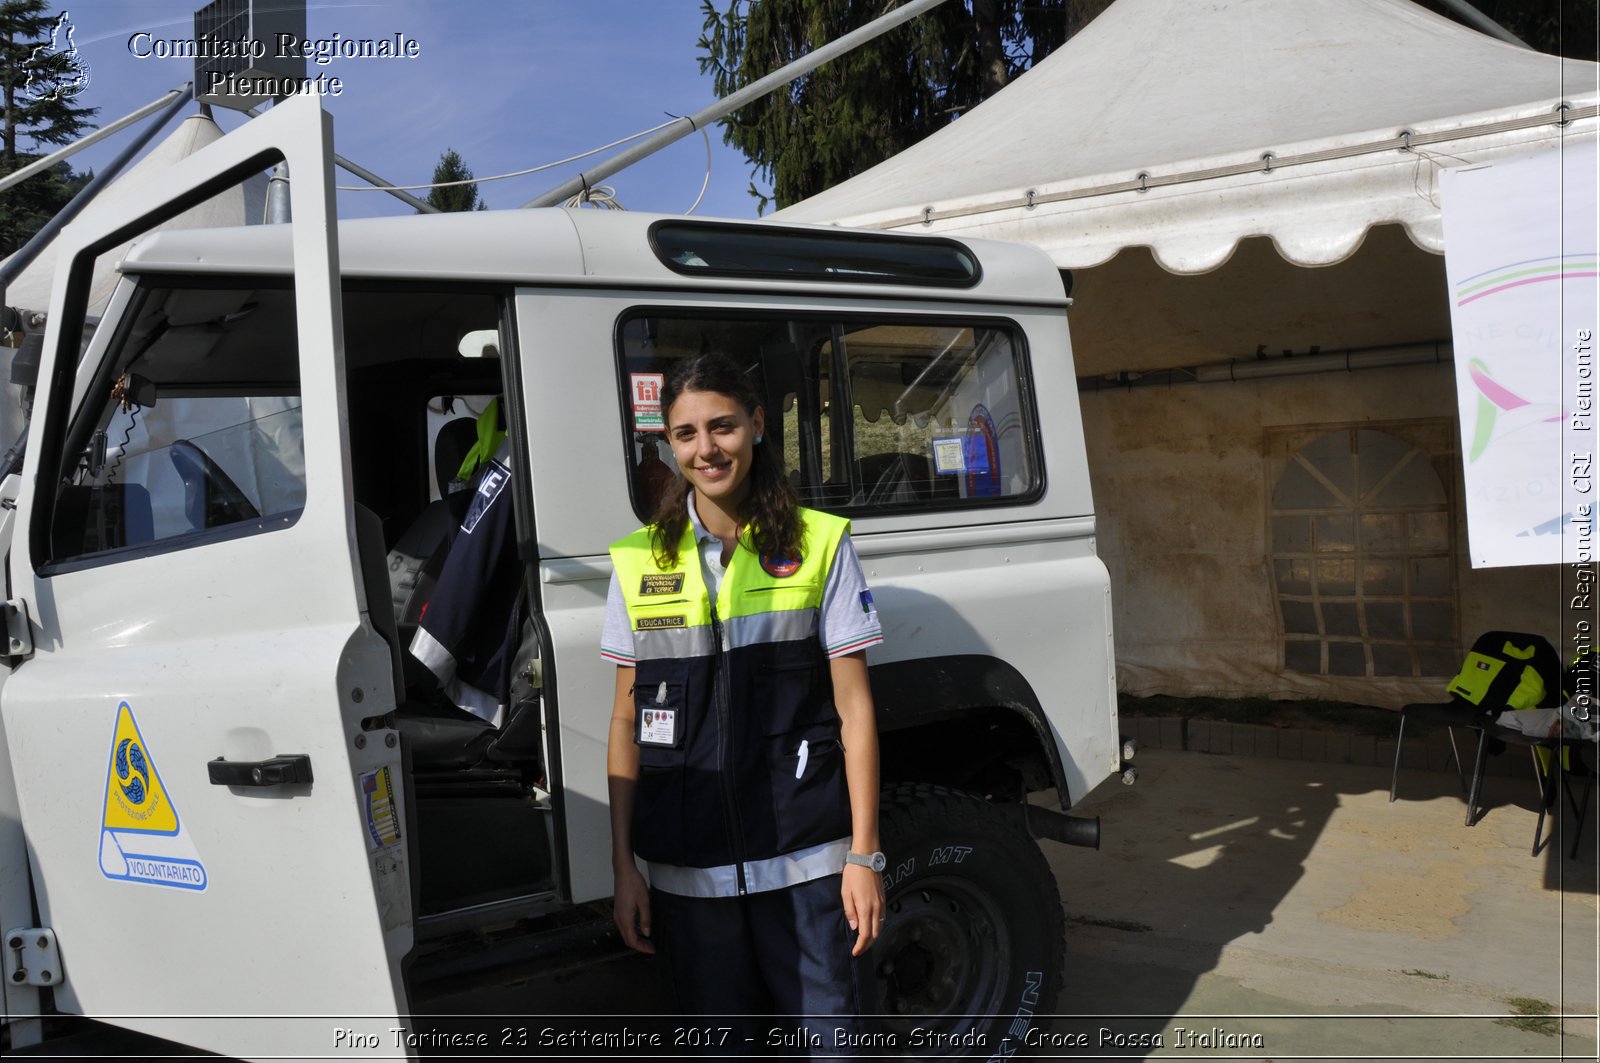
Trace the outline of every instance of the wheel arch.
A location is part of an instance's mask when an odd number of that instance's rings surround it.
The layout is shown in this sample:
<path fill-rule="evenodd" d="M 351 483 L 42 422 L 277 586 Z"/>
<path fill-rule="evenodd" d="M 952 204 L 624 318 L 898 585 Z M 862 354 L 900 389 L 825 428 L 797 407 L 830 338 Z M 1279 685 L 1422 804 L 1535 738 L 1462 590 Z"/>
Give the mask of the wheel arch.
<path fill-rule="evenodd" d="M 1000 787 L 1014 772 L 1024 791 L 1056 787 L 1062 810 L 1071 806 L 1060 748 L 1047 715 L 1031 685 L 1014 666 L 996 657 L 973 654 L 904 660 L 872 665 L 869 671 L 879 730 L 884 782 L 930 782 L 983 792 L 986 782 Z"/>

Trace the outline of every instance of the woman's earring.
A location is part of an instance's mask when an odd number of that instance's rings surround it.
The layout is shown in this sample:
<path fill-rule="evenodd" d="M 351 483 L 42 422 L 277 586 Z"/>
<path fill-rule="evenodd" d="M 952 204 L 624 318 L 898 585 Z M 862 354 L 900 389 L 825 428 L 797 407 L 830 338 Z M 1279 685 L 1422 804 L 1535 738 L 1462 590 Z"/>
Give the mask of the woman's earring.
<path fill-rule="evenodd" d="M 764 437 L 761 435 L 757 435 L 754 442 L 759 445 L 763 440 Z"/>

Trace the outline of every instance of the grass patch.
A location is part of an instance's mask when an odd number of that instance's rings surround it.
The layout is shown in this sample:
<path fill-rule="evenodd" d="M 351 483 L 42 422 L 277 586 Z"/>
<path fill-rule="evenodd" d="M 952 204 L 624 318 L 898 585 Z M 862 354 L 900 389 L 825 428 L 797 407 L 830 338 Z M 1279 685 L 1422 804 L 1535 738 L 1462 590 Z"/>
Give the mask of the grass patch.
<path fill-rule="evenodd" d="M 1393 710 L 1345 702 L 1322 700 L 1276 700 L 1264 698 L 1228 698 L 1206 697 L 1182 698 L 1163 695 L 1144 697 L 1120 695 L 1118 699 L 1119 716 L 1178 717 L 1241 724 L 1393 737 L 1398 724 L 1398 714 Z"/>
<path fill-rule="evenodd" d="M 1506 998 L 1506 1003 L 1516 1014 L 1508 1017 L 1495 1020 L 1496 1024 L 1553 1037 L 1560 1033 L 1561 1026 L 1560 1019 L 1553 1014 L 1555 1009 L 1551 1004 L 1537 998 L 1525 997 Z"/>
<path fill-rule="evenodd" d="M 1450 980 L 1449 974 L 1438 974 L 1420 969 L 1408 969 L 1401 972 L 1402 974 L 1431 980 Z"/>
<path fill-rule="evenodd" d="M 1152 931 L 1153 927 L 1146 924 L 1125 920 L 1085 916 L 1067 915 L 1066 921 L 1073 925 L 1102 927 L 1122 931 L 1139 933 Z"/>

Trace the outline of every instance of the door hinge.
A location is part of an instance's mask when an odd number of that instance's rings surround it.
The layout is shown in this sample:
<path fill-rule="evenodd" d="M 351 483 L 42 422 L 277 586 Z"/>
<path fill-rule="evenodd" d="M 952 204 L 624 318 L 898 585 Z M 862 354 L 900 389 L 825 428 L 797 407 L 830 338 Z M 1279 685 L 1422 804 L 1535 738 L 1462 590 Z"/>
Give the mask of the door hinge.
<path fill-rule="evenodd" d="M 59 950 L 53 930 L 46 928 L 19 928 L 8 930 L 5 935 L 5 983 L 14 985 L 53 986 L 60 984 L 63 979 Z"/>
<path fill-rule="evenodd" d="M 7 663 L 14 664 L 33 655 L 33 642 L 29 615 L 25 600 L 19 598 L 5 601 L 3 607 L 7 641 L 4 650 L 0 655 Z"/>

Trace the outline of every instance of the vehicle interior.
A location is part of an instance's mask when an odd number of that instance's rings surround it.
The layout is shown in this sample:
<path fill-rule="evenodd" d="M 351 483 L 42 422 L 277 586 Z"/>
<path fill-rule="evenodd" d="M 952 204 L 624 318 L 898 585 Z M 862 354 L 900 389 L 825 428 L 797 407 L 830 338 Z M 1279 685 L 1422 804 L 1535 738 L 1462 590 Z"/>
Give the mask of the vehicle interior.
<path fill-rule="evenodd" d="M 504 303 L 503 292 L 350 284 L 344 298 L 349 441 L 362 579 L 373 625 L 391 646 L 397 707 L 367 724 L 399 728 L 410 786 L 413 895 L 422 935 L 476 918 L 486 908 L 527 906 L 553 897 L 552 814 L 537 697 L 501 676 L 507 708 L 500 727 L 460 707 L 410 649 L 424 608 L 434 593 L 475 480 L 463 461 L 478 439 L 478 422 L 503 390 L 499 337 Z M 305 466 L 330 457 L 304 453 L 293 290 L 278 281 L 207 278 L 144 278 L 71 429 L 50 532 L 52 564 L 99 564 L 258 532 L 295 520 L 305 503 Z M 472 639 L 513 639 L 518 653 L 534 653 L 528 605 L 514 582 L 496 617 L 464 635 L 463 655 L 479 652 Z M 496 545 L 518 557 L 518 541 Z"/>

